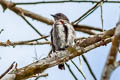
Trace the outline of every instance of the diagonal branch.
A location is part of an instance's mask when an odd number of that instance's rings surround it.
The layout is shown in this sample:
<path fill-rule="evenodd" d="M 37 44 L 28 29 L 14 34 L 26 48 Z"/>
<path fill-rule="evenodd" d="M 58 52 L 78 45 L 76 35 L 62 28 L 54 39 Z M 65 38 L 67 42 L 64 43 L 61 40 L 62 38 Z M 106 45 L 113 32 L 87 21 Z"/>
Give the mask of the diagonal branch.
<path fill-rule="evenodd" d="M 21 15 L 21 16 L 26 23 L 34 30 L 36 30 L 34 31 L 40 35 L 40 36 L 44 36 L 31 24 L 24 16 L 25 15 Z M 47 41 L 48 41 L 45 37 L 44 39 Z"/>
<path fill-rule="evenodd" d="M 81 55 L 91 50 L 100 46 L 102 46 L 102 41 L 101 41 L 99 42 L 98 42 L 92 45 L 86 47 L 83 49 L 77 47 L 79 46 L 69 47 L 68 49 L 64 51 L 56 52 L 57 55 L 54 55 L 54 53 L 51 57 L 47 57 L 40 60 L 31 64 L 29 64 L 29 65 L 19 69 L 16 71 L 16 76 L 15 80 L 27 79 L 28 78 L 32 77 L 33 74 L 41 73 L 48 68 L 52 67 L 59 64 L 66 62 L 71 59 L 73 59 L 73 58 Z M 109 39 L 105 39 L 104 41 L 107 45 L 107 43 L 111 42 L 111 38 L 107 38 Z"/>
<path fill-rule="evenodd" d="M 47 69 L 49 68 L 57 65 L 60 64 L 67 62 L 67 61 L 72 59 L 78 56 L 82 55 L 87 52 L 94 49 L 95 48 L 102 46 L 103 46 L 103 41 L 101 40 L 99 41 L 95 42 L 97 43 L 94 42 L 94 44 L 91 44 L 87 46 L 82 48 L 80 47 L 78 46 L 80 45 L 75 45 L 72 47 L 70 47 L 63 51 L 59 51 L 54 54 L 54 53 L 49 56 L 42 59 L 38 61 L 28 65 L 22 68 L 17 69 L 14 74 L 16 75 L 15 79 L 12 80 L 20 80 L 29 78 L 36 74 L 41 73 Z M 111 42 L 111 37 L 105 37 L 104 39 L 104 43 L 107 44 L 110 42 Z M 113 30 L 115 30 L 113 29 L 111 30 L 109 30 L 103 34 L 101 35 L 106 36 L 104 35 L 109 36 L 112 34 L 106 34 L 106 33 L 112 31 Z"/>
<path fill-rule="evenodd" d="M 79 68 L 72 59 L 71 61 L 72 63 L 80 73 L 83 77 L 84 79 L 85 80 L 86 80 L 86 78 L 84 74 L 80 68 L 79 70 Z"/>
<path fill-rule="evenodd" d="M 114 28 L 109 30 L 107 31 L 106 31 L 102 34 L 97 34 L 91 37 L 86 38 L 88 39 L 84 39 L 81 41 L 82 40 L 78 38 L 77 40 L 76 38 L 76 45 L 79 45 L 81 47 L 85 47 L 93 44 L 99 41 L 103 41 L 104 44 L 104 39 L 108 38 L 113 36 L 115 29 L 116 28 Z"/>
<path fill-rule="evenodd" d="M 93 72 L 91 67 L 90 66 L 90 65 L 87 60 L 85 56 L 83 54 L 82 57 L 84 61 L 87 66 L 90 73 L 94 79 L 94 80 L 98 80 L 97 79 L 94 73 Z"/>
<path fill-rule="evenodd" d="M 69 71 L 74 78 L 75 80 L 79 80 L 78 79 L 71 69 L 69 64 L 67 63 L 65 63 Z"/>
<path fill-rule="evenodd" d="M 15 62 L 13 62 L 9 67 L 0 77 L 0 79 L 6 75 L 14 66 Z"/>
<path fill-rule="evenodd" d="M 53 23 L 53 21 L 52 20 L 47 18 L 40 15 L 27 10 L 21 9 L 23 8 L 16 7 L 16 5 L 12 2 L 11 2 L 4 0 L 0 0 L 0 4 L 5 8 L 8 8 L 17 14 L 20 15 L 24 14 L 26 16 L 36 20 L 40 21 L 49 25 L 52 25 Z"/>

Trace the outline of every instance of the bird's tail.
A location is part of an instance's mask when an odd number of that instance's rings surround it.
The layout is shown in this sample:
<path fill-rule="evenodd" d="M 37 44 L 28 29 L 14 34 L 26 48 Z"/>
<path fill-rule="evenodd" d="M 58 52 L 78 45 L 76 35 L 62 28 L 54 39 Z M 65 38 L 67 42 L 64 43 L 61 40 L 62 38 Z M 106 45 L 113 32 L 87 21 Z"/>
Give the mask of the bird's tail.
<path fill-rule="evenodd" d="M 65 70 L 65 68 L 64 64 L 59 64 L 58 67 L 59 69 L 64 70 Z"/>

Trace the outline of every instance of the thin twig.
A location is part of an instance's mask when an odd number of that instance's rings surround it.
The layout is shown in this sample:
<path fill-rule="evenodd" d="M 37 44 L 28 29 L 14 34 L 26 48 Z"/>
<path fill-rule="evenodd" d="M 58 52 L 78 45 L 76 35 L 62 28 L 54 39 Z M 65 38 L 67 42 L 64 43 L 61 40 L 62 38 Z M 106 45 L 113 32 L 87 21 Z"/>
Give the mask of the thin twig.
<path fill-rule="evenodd" d="M 104 33 L 104 27 L 103 16 L 103 11 L 102 4 L 100 8 L 101 12 L 101 18 L 102 30 Z"/>
<path fill-rule="evenodd" d="M 80 24 L 82 25 L 77 24 L 79 25 L 74 25 L 74 28 L 86 29 L 98 31 L 102 32 L 102 29 L 101 28 L 92 26 L 84 25 Z"/>
<path fill-rule="evenodd" d="M 52 50 L 51 48 L 48 54 L 48 56 L 51 56 L 52 52 Z"/>
<path fill-rule="evenodd" d="M 36 48 L 34 46 L 34 51 L 35 55 L 36 56 L 32 57 L 35 61 L 38 61 L 40 59 L 37 54 Z"/>
<path fill-rule="evenodd" d="M 94 6 L 81 16 L 76 20 L 73 22 L 72 23 L 73 25 L 77 24 L 84 19 L 89 15 L 92 13 L 94 12 L 92 11 L 94 11 L 100 6 L 103 1 L 104 0 L 99 1 L 95 6 Z"/>
<path fill-rule="evenodd" d="M 71 69 L 69 64 L 65 63 L 68 69 L 74 78 L 75 80 L 79 80 L 77 78 Z"/>
<path fill-rule="evenodd" d="M 49 35 L 47 36 L 42 36 L 39 38 L 30 40 L 24 41 L 19 41 L 21 42 L 25 42 L 23 43 L 30 42 L 36 41 L 49 37 Z"/>
<path fill-rule="evenodd" d="M 10 40 L 7 40 L 7 42 L 0 42 L 0 46 L 10 46 L 23 45 L 39 45 L 46 44 L 50 44 L 50 42 L 49 41 L 45 42 L 39 42 L 37 41 L 48 37 L 50 36 L 42 36 L 39 38 L 30 40 L 22 41 L 11 42 Z"/>
<path fill-rule="evenodd" d="M 34 30 L 41 36 L 43 36 L 31 23 L 23 16 L 22 15 L 20 16 L 24 19 L 22 20 L 26 20 L 24 21 Z M 45 37 L 44 39 L 47 41 L 48 41 Z"/>
<path fill-rule="evenodd" d="M 5 30 L 3 29 L 1 29 L 0 32 L 0 34 Z"/>
<path fill-rule="evenodd" d="M 94 79 L 94 80 L 98 80 L 97 79 L 90 66 L 85 56 L 83 54 L 82 57 L 88 68 L 90 72 Z"/>
<path fill-rule="evenodd" d="M 17 5 L 27 5 L 40 4 L 47 4 L 60 3 L 98 3 L 100 1 L 94 1 L 90 0 L 92 1 L 88 0 L 90 1 L 84 0 L 77 0 L 67 1 L 63 0 L 65 1 L 61 0 L 63 1 L 45 1 L 31 2 L 24 2 L 14 3 Z M 120 1 L 104 1 L 104 3 L 120 3 Z"/>
<path fill-rule="evenodd" d="M 6 46 L 4 47 L 8 46 L 12 46 L 15 47 L 17 45 L 38 45 L 51 44 L 51 42 L 50 41 L 40 42 L 35 41 L 31 42 L 12 42 L 8 40 L 7 42 L 0 42 L 0 46 Z"/>
<path fill-rule="evenodd" d="M 80 69 L 82 69 L 82 65 L 81 60 L 79 55 L 78 57 L 80 65 Z"/>
<path fill-rule="evenodd" d="M 76 68 L 82 75 L 85 80 L 86 80 L 86 78 L 84 74 L 78 67 L 74 62 L 72 59 L 71 61 Z"/>
<path fill-rule="evenodd" d="M 13 62 L 9 67 L 0 77 L 0 79 L 6 75 L 14 66 L 15 62 Z"/>
<path fill-rule="evenodd" d="M 79 28 L 81 27 L 77 28 L 75 28 L 82 32 L 89 35 L 96 35 L 96 32 L 93 31 L 89 29 Z"/>
<path fill-rule="evenodd" d="M 32 76 L 37 78 L 33 79 L 36 80 L 37 80 L 42 77 L 47 77 L 49 75 L 46 73 L 41 73 L 36 76 Z"/>

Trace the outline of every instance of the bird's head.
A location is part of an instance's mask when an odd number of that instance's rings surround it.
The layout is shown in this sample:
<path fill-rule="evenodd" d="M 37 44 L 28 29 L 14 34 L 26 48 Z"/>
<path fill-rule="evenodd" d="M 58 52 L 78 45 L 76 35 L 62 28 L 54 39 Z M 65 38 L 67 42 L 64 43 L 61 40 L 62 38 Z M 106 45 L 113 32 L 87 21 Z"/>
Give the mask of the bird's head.
<path fill-rule="evenodd" d="M 54 15 L 50 15 L 53 17 L 54 17 L 55 21 L 56 20 L 62 19 L 68 21 L 70 20 L 62 13 L 58 13 Z"/>

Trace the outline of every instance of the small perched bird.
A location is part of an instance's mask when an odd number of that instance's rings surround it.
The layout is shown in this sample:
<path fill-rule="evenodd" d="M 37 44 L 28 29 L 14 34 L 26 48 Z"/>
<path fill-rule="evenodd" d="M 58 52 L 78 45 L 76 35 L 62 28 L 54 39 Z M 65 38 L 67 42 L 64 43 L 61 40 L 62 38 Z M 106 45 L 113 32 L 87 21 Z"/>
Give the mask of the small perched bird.
<path fill-rule="evenodd" d="M 53 52 L 62 50 L 66 50 L 64 49 L 70 46 L 72 46 L 73 43 L 75 38 L 75 31 L 73 27 L 69 22 L 69 20 L 65 15 L 61 13 L 58 13 L 54 15 L 50 15 L 53 16 L 54 20 L 55 20 L 53 26 L 52 30 L 51 31 L 51 36 L 52 50 Z M 58 64 L 58 68 L 62 70 L 65 70 L 64 64 L 60 64 L 59 66 Z"/>

